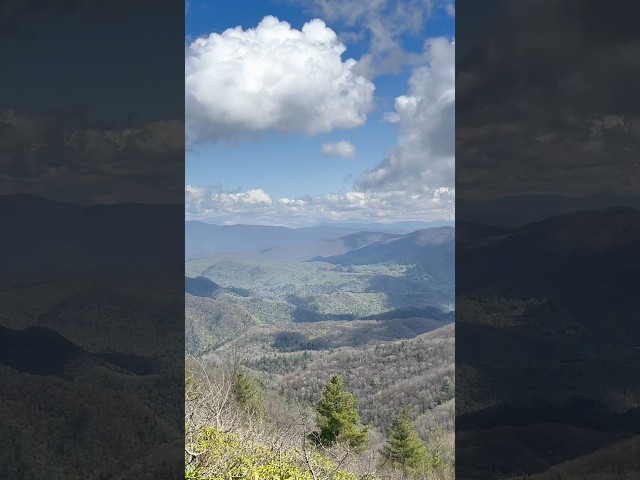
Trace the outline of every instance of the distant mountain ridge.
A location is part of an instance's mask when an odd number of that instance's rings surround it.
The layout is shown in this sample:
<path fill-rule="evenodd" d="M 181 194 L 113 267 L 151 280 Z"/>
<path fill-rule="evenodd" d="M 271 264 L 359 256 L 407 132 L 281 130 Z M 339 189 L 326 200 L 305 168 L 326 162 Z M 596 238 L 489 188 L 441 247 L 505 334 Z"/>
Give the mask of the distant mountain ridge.
<path fill-rule="evenodd" d="M 308 227 L 297 229 L 282 227 L 236 225 L 224 227 L 196 222 L 186 222 L 187 258 L 195 258 L 201 255 L 220 255 L 247 260 L 272 261 L 320 261 L 337 264 L 350 265 L 358 265 L 394 262 L 406 264 L 431 265 L 435 262 L 449 263 L 453 266 L 454 258 L 455 228 L 450 226 L 434 227 L 422 229 L 403 234 L 394 234 L 386 232 L 359 231 L 353 232 L 341 227 Z"/>
<path fill-rule="evenodd" d="M 446 226 L 452 229 L 452 222 L 401 222 L 390 224 L 327 223 L 309 227 L 292 228 L 279 226 L 253 225 L 218 225 L 197 221 L 185 221 L 186 252 L 187 258 L 193 258 L 199 255 L 227 252 L 261 252 L 278 259 L 290 257 L 297 260 L 304 259 L 305 252 L 314 248 L 325 251 L 314 254 L 326 256 L 341 254 L 355 247 L 350 242 L 362 242 L 357 246 L 361 246 L 372 241 L 367 239 L 369 235 L 378 235 L 380 239 L 404 235 L 415 231 Z M 289 253 L 284 251 L 285 248 L 295 248 Z M 331 243 L 339 238 L 340 242 Z M 356 236 L 347 237 L 352 234 Z"/>
<path fill-rule="evenodd" d="M 581 197 L 574 197 L 562 195 L 523 195 L 510 197 L 499 198 L 487 201 L 471 201 L 460 199 L 456 200 L 456 223 L 467 222 L 499 226 L 513 227 L 526 225 L 549 217 L 567 214 L 580 211 L 617 207 L 640 209 L 640 196 L 626 196 L 592 195 Z"/>
<path fill-rule="evenodd" d="M 505 478 L 506 474 L 542 472 L 551 466 L 604 448 L 630 434 L 637 434 L 640 424 L 634 399 L 638 397 L 638 378 L 640 326 L 636 317 L 640 306 L 640 285 L 637 280 L 640 269 L 640 210 L 629 207 L 614 206 L 563 213 L 520 226 L 499 227 L 467 222 L 459 225 L 456 256 L 465 271 L 457 277 L 456 360 L 459 373 L 456 386 L 462 391 L 456 424 L 460 434 L 456 457 L 468 478 Z M 474 472 L 475 464 L 487 469 L 482 446 L 495 442 L 496 436 L 509 447 L 498 460 L 503 467 L 502 477 L 487 470 Z M 483 378 L 483 389 L 477 388 L 477 378 Z M 549 438 L 554 440 L 556 447 L 550 449 Z"/>
<path fill-rule="evenodd" d="M 366 230 L 399 234 L 405 234 L 414 231 L 429 228 L 447 226 L 454 226 L 455 221 L 439 220 L 434 221 L 404 221 L 389 223 L 366 223 L 332 222 L 326 222 L 315 225 L 319 227 L 326 226 L 331 226 L 352 228 L 364 231 Z"/>
<path fill-rule="evenodd" d="M 603 269 L 603 275 L 618 275 L 639 266 L 636 253 L 640 253 L 640 210 L 624 207 L 614 207 L 605 209 L 587 210 L 551 217 L 524 226 L 511 228 L 488 227 L 480 225 L 466 224 L 458 231 L 458 256 L 465 265 L 465 277 L 460 279 L 459 286 L 465 289 L 474 285 L 498 286 L 504 277 L 506 283 L 513 283 L 513 279 L 518 277 L 516 270 L 528 273 L 522 279 L 522 288 L 526 285 L 535 286 L 538 277 L 547 277 L 559 282 L 563 275 L 575 276 L 577 271 L 585 270 L 592 278 L 594 269 Z M 505 271 L 490 270 L 492 265 L 502 265 Z M 485 271 L 493 271 L 492 279 L 484 279 Z M 540 288 L 549 289 L 549 285 L 539 285 Z"/>
<path fill-rule="evenodd" d="M 260 251 L 260 257 L 265 260 L 284 261 L 304 261 L 319 256 L 326 256 L 339 255 L 368 245 L 379 241 L 388 240 L 400 237 L 401 235 L 382 232 L 373 232 L 363 231 L 346 235 L 335 239 L 325 240 L 299 245 L 285 246 Z"/>
<path fill-rule="evenodd" d="M 54 201 L 31 195 L 15 194 L 0 196 L 0 216 L 3 220 L 3 232 L 0 238 L 0 261 L 5 271 L 24 271 L 32 269 L 116 268 L 120 267 L 129 268 L 166 265 L 180 268 L 182 256 L 167 258 L 167 252 L 175 251 L 175 245 L 183 244 L 182 229 L 183 207 L 179 205 L 122 203 L 118 204 L 84 206 Z M 175 225 L 170 224 L 171 219 L 175 219 Z"/>
<path fill-rule="evenodd" d="M 414 264 L 427 269 L 434 274 L 444 274 L 452 280 L 455 261 L 455 227 L 434 227 L 413 232 L 400 236 L 386 238 L 352 250 L 341 255 L 326 257 L 314 257 L 311 261 L 320 261 L 337 264 L 348 265 L 360 265 L 393 262 L 405 264 Z"/>
<path fill-rule="evenodd" d="M 340 227 L 312 227 L 292 228 L 276 226 L 250 225 L 228 225 L 224 226 L 195 221 L 186 221 L 184 226 L 186 243 L 185 248 L 187 258 L 200 254 L 227 252 L 249 252 L 308 243 L 339 238 L 350 233 L 356 233 L 355 229 Z"/>

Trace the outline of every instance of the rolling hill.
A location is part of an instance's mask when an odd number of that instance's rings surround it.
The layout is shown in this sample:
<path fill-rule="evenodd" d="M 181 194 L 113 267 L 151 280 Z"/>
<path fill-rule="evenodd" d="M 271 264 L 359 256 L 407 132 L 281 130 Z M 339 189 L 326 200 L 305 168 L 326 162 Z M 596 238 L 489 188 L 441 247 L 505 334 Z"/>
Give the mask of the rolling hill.
<path fill-rule="evenodd" d="M 616 196 L 599 194 L 586 196 L 576 197 L 561 195 L 523 195 L 512 197 L 500 198 L 483 202 L 456 199 L 456 227 L 462 222 L 467 222 L 510 227 L 517 227 L 536 222 L 552 216 L 566 215 L 574 212 L 623 206 L 629 208 L 640 209 L 640 196 Z"/>
<path fill-rule="evenodd" d="M 57 202 L 30 195 L 0 195 L 0 214 L 4 218 L 0 244 L 0 376 L 5 387 L 0 394 L 0 478 L 122 478 L 165 475 L 176 477 L 182 473 L 182 406 L 184 401 L 182 392 L 184 347 L 183 298 L 183 206 L 177 205 L 128 204 L 80 205 Z"/>
<path fill-rule="evenodd" d="M 122 204 L 86 206 L 57 202 L 30 195 L 15 194 L 0 196 L 0 214 L 4 220 L 3 233 L 0 237 L 0 260 L 4 272 L 27 271 L 31 270 L 117 268 L 182 268 L 183 257 L 176 247 L 183 244 L 181 222 L 169 227 L 171 219 L 181 219 L 183 206 L 178 205 Z M 172 258 L 167 252 L 176 253 Z"/>
<path fill-rule="evenodd" d="M 181 433 L 178 407 L 183 400 L 175 395 L 174 382 L 180 382 L 183 372 L 179 363 L 158 359 L 144 359 L 131 356 L 89 352 L 53 331 L 43 327 L 32 327 L 21 330 L 0 328 L 0 378 L 12 388 L 4 389 L 0 400 L 0 429 L 1 433 L 0 474 L 1 478 L 22 478 L 23 474 L 31 478 L 87 478 L 87 468 L 98 478 L 115 478 L 125 471 L 116 464 L 127 457 L 133 471 L 145 465 L 148 475 L 167 474 L 178 475 L 180 449 L 172 444 Z M 142 374 L 139 367 L 146 363 L 147 368 Z"/>
<path fill-rule="evenodd" d="M 358 399 L 363 420 L 380 432 L 384 432 L 394 414 L 407 404 L 412 408 L 422 435 L 426 438 L 437 425 L 452 436 L 453 422 L 454 360 L 454 327 L 452 323 L 424 318 L 406 318 L 381 321 L 367 320 L 317 322 L 304 324 L 262 325 L 251 327 L 233 340 L 203 357 L 213 362 L 239 354 L 244 365 L 269 388 L 277 391 L 286 398 L 311 405 L 319 398 L 322 386 L 332 373 L 340 373 Z"/>
<path fill-rule="evenodd" d="M 634 279 L 636 272 L 640 271 L 640 211 L 622 207 L 606 209 L 591 210 L 553 217 L 531 224 L 472 239 L 460 238 L 457 257 L 464 266 L 464 275 L 460 275 L 457 284 L 460 293 L 464 294 L 487 288 L 497 295 L 525 298 L 545 297 L 553 304 L 557 310 L 565 309 L 597 336 L 632 347 L 640 337 L 640 323 L 631 320 L 634 310 L 638 305 L 634 299 L 640 298 L 640 286 Z M 487 271 L 493 272 L 487 279 Z"/>
<path fill-rule="evenodd" d="M 185 251 L 187 259 L 209 253 L 232 252 L 250 252 L 276 248 L 284 246 L 292 246 L 339 238 L 350 233 L 356 233 L 356 229 L 336 226 L 291 228 L 275 226 L 251 225 L 229 225 L 223 226 L 188 220 L 185 224 L 185 236 L 186 240 Z"/>
<path fill-rule="evenodd" d="M 465 267 L 457 276 L 457 318 L 456 341 L 458 453 L 458 473 L 463 478 L 503 478 L 520 473 L 540 473 L 562 463 L 602 450 L 624 437 L 637 434 L 640 425 L 635 418 L 640 396 L 640 326 L 636 320 L 640 306 L 640 286 L 635 279 L 640 268 L 640 211 L 624 206 L 562 214 L 517 227 L 497 227 L 466 223 L 458 230 L 457 261 Z M 506 446 L 498 463 L 489 466 L 484 462 L 483 447 L 497 443 Z"/>
<path fill-rule="evenodd" d="M 396 262 L 395 263 L 416 265 L 441 281 L 453 284 L 454 272 L 455 231 L 453 227 L 436 227 L 409 233 L 399 237 L 383 239 L 351 250 L 341 255 L 326 257 L 314 257 L 312 261 L 321 261 L 334 264 L 349 265 L 359 265 Z"/>
<path fill-rule="evenodd" d="M 395 413 L 405 405 L 410 407 L 421 425 L 421 432 L 426 437 L 430 429 L 437 424 L 450 430 L 453 424 L 454 370 L 454 326 L 450 324 L 408 339 L 383 342 L 375 342 L 362 346 L 347 346 L 318 352 L 302 366 L 277 378 L 276 383 L 284 394 L 303 402 L 313 404 L 320 396 L 321 389 L 332 373 L 340 373 L 358 400 L 363 421 L 384 432 Z"/>

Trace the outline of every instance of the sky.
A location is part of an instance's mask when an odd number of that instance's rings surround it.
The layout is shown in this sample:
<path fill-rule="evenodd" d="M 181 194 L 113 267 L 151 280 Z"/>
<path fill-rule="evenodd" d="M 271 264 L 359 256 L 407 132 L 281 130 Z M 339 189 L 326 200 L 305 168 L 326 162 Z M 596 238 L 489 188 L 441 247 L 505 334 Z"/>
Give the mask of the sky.
<path fill-rule="evenodd" d="M 186 8 L 185 71 L 186 157 L 185 187 L 186 219 L 222 224 L 260 224 L 302 226 L 328 222 L 393 222 L 407 220 L 453 220 L 454 210 L 455 39 L 454 35 L 455 5 L 447 0 L 248 0 L 240 10 L 234 1 L 187 1 Z"/>

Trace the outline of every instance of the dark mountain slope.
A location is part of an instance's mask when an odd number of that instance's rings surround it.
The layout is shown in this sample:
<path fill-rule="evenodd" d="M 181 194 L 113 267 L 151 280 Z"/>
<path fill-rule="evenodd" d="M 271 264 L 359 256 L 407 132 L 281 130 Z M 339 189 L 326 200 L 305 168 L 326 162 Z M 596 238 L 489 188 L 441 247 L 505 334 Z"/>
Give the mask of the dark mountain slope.
<path fill-rule="evenodd" d="M 500 198 L 484 202 L 471 202 L 460 199 L 456 200 L 456 227 L 461 222 L 473 222 L 514 227 L 532 223 L 551 216 L 565 215 L 583 210 L 609 208 L 619 206 L 640 209 L 640 196 L 623 196 L 593 195 L 582 197 L 574 197 L 559 195 L 522 195 L 515 197 Z"/>
<path fill-rule="evenodd" d="M 184 257 L 167 258 L 167 252 L 175 250 L 174 246 L 182 243 L 182 222 L 176 223 L 174 228 L 167 228 L 167 218 L 181 219 L 183 206 L 178 205 L 124 204 L 84 206 L 56 202 L 30 195 L 0 195 L 0 214 L 3 219 L 3 233 L 0 237 L 0 261 L 4 271 L 23 271 L 37 268 L 41 270 L 64 268 L 113 268 L 124 267 L 131 268 L 163 265 L 180 268 Z"/>
<path fill-rule="evenodd" d="M 202 276 L 199 276 L 195 278 L 187 277 L 185 275 L 185 292 L 194 296 L 203 297 L 209 297 L 221 288 L 221 287 L 214 282 L 207 278 Z"/>
<path fill-rule="evenodd" d="M 147 375 L 159 370 L 153 360 L 135 355 L 110 352 L 90 353 L 56 332 L 47 328 L 36 326 L 20 330 L 7 328 L 0 326 L 0 365 L 4 365 L 23 373 L 42 376 L 64 376 L 72 370 L 100 367 L 121 373 L 140 375 Z"/>
<path fill-rule="evenodd" d="M 317 257 L 312 260 L 345 265 L 360 265 L 390 262 L 405 264 L 413 264 L 425 270 L 431 275 L 445 282 L 453 283 L 453 274 L 455 257 L 454 253 L 455 247 L 455 229 L 451 227 L 437 227 L 417 231 L 395 238 L 385 239 L 348 252 L 344 254 L 330 257 Z"/>
<path fill-rule="evenodd" d="M 5 365 L 22 372 L 39 375 L 52 375 L 61 374 L 68 363 L 85 353 L 82 349 L 60 335 L 48 329 L 40 327 L 32 327 L 22 330 L 16 330 L 0 327 L 0 364 Z"/>
<path fill-rule="evenodd" d="M 460 264 L 465 266 L 463 274 L 458 276 L 457 287 L 461 293 L 490 290 L 495 294 L 519 298 L 542 297 L 549 299 L 558 309 L 563 309 L 600 334 L 618 341 L 638 341 L 640 337 L 640 323 L 629 321 L 640 300 L 640 284 L 634 280 L 640 269 L 640 211 L 622 207 L 609 209 L 584 211 L 551 218 L 484 238 L 460 239 L 457 254 Z M 628 303 L 630 299 L 636 299 L 633 306 Z"/>
<path fill-rule="evenodd" d="M 393 261 L 399 263 L 415 263 L 422 264 L 452 254 L 454 250 L 454 227 L 437 227 L 417 231 L 398 237 L 385 239 L 372 243 L 339 256 L 313 258 L 317 261 L 324 261 L 337 264 L 352 265 L 372 264 Z"/>
<path fill-rule="evenodd" d="M 640 428 L 634 410 L 640 390 L 640 324 L 637 320 L 640 302 L 640 211 L 625 206 L 563 214 L 518 227 L 500 228 L 476 225 L 458 230 L 457 255 L 458 265 L 465 265 L 456 278 L 457 295 L 456 356 L 457 459 L 460 473 L 464 478 L 504 478 L 508 474 L 541 472 L 553 465 L 601 449 Z M 503 458 L 490 470 L 484 461 L 482 445 L 497 441 L 505 446 Z"/>

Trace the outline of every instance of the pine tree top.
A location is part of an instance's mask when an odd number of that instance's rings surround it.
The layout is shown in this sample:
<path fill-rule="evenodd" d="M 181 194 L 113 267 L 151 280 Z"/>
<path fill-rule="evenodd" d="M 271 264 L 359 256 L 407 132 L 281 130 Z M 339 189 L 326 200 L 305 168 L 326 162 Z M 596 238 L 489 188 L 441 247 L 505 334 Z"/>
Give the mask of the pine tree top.
<path fill-rule="evenodd" d="M 416 431 L 410 417 L 410 410 L 406 405 L 403 409 L 394 419 L 388 430 L 388 438 L 387 443 L 383 449 L 382 454 L 386 458 L 394 465 L 407 469 L 416 468 L 425 458 L 425 446 Z"/>
<path fill-rule="evenodd" d="M 344 379 L 338 374 L 334 374 L 323 388 L 322 396 L 316 407 L 317 423 L 320 430 L 317 435 L 321 441 L 330 444 L 340 441 L 344 441 L 357 448 L 364 445 L 368 437 L 368 431 L 366 427 L 361 428 L 358 426 L 360 419 L 355 396 L 346 390 Z"/>

